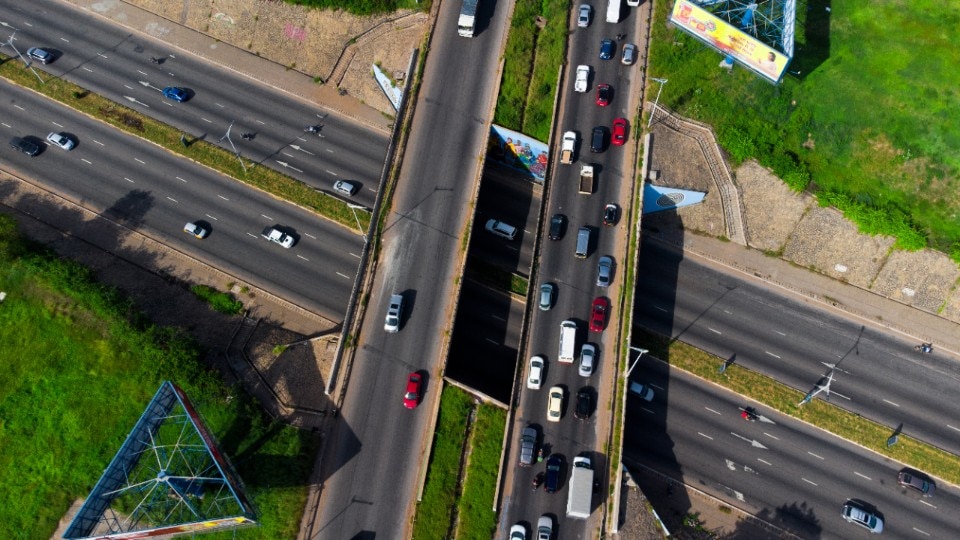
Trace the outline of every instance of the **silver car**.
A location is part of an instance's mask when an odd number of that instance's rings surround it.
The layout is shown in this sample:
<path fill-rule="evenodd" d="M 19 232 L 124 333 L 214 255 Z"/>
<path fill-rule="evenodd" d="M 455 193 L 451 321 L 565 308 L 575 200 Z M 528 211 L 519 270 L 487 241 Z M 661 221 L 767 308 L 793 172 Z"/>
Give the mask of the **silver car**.
<path fill-rule="evenodd" d="M 75 143 L 67 134 L 63 133 L 52 132 L 47 135 L 46 140 L 50 143 L 63 149 L 68 151 L 73 149 L 75 147 Z"/>
<path fill-rule="evenodd" d="M 551 309 L 553 305 L 553 298 L 554 300 L 556 286 L 551 283 L 543 283 L 540 287 L 540 292 L 539 309 L 543 311 L 547 311 Z"/>
<path fill-rule="evenodd" d="M 399 294 L 393 294 L 390 298 L 386 317 L 385 318 L 384 330 L 389 333 L 395 333 L 399 331 L 402 314 L 403 304 L 403 296 Z"/>
<path fill-rule="evenodd" d="M 333 190 L 348 196 L 352 196 L 357 190 L 357 186 L 353 183 L 341 180 L 337 180 L 333 185 Z"/>
<path fill-rule="evenodd" d="M 579 375 L 583 377 L 588 377 L 592 375 L 594 367 L 594 363 L 596 352 L 595 346 L 586 342 L 581 348 L 579 368 L 578 371 Z"/>
<path fill-rule="evenodd" d="M 882 533 L 884 523 L 882 519 L 871 511 L 852 501 L 848 501 L 842 508 L 841 514 L 844 520 L 858 525 L 868 530 L 872 533 Z"/>
<path fill-rule="evenodd" d="M 582 4 L 579 6 L 577 26 L 581 28 L 585 28 L 589 26 L 591 18 L 592 11 L 592 7 L 587 4 Z"/>
<path fill-rule="evenodd" d="M 45 49 L 36 47 L 32 47 L 27 50 L 27 56 L 42 63 L 44 65 L 48 63 L 53 60 L 53 55 Z"/>
<path fill-rule="evenodd" d="M 622 50 L 622 54 L 621 63 L 624 65 L 632 65 L 636 60 L 636 54 L 637 50 L 635 45 L 628 43 L 623 46 Z"/>
<path fill-rule="evenodd" d="M 598 267 L 598 274 L 596 284 L 599 287 L 608 287 L 611 282 L 613 259 L 609 256 L 603 256 L 599 258 Z"/>
<path fill-rule="evenodd" d="M 535 428 L 528 426 L 522 430 L 520 440 L 520 452 L 519 465 L 524 467 L 532 465 L 535 459 L 535 455 L 537 436 L 537 432 Z"/>
<path fill-rule="evenodd" d="M 552 519 L 549 515 L 545 514 L 539 518 L 537 526 L 537 540 L 551 540 L 552 534 L 552 527 L 553 523 Z"/>

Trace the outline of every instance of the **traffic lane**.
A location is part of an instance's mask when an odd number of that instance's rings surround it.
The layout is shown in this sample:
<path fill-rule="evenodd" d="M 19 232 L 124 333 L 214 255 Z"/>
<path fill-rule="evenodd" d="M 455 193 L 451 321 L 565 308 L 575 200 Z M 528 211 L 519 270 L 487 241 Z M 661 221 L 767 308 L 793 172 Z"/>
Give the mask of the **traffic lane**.
<path fill-rule="evenodd" d="M 637 367 L 646 378 L 656 382 L 666 381 L 667 392 L 661 392 L 651 404 L 629 396 L 624 442 L 629 454 L 645 464 L 707 491 L 739 507 L 746 506 L 759 516 L 777 516 L 777 521 L 803 536 L 850 535 L 855 528 L 839 519 L 838 508 L 849 498 L 863 499 L 877 506 L 887 519 L 889 531 L 906 535 L 915 527 L 924 527 L 934 535 L 954 535 L 956 526 L 944 517 L 944 508 L 956 508 L 960 503 L 955 492 L 937 494 L 939 510 L 926 505 L 896 485 L 896 476 L 899 466 L 829 434 L 763 407 L 757 407 L 762 419 L 756 422 L 744 422 L 738 414 L 745 403 L 735 394 L 718 389 L 644 355 Z M 655 414 L 665 419 L 664 424 L 651 423 L 647 409 L 652 405 Z"/>
<path fill-rule="evenodd" d="M 295 155 L 303 159 L 285 167 L 272 163 L 272 167 L 317 187 L 328 183 L 314 178 L 332 171 L 342 178 L 369 179 L 376 183 L 382 169 L 388 137 L 332 115 L 320 108 L 304 104 L 236 73 L 203 62 L 189 55 L 163 53 L 171 49 L 166 44 L 127 32 L 72 6 L 41 1 L 32 4 L 29 11 L 8 6 L 9 12 L 0 7 L 0 19 L 10 17 L 24 22 L 17 40 L 58 49 L 60 55 L 54 62 L 37 68 L 65 78 L 173 125 L 204 135 L 212 142 L 223 135 L 231 121 L 235 121 L 234 144 L 240 141 L 241 130 L 256 133 L 262 144 L 268 142 L 266 135 L 275 133 L 276 137 L 259 158 L 271 155 L 295 142 L 306 124 L 322 123 L 327 134 L 325 141 L 331 152 Z M 185 103 L 174 103 L 162 97 L 159 91 L 165 86 L 187 87 L 192 98 Z M 374 185 L 367 185 L 366 196 L 358 199 L 361 204 L 372 205 Z M 150 64 L 151 55 L 163 58 L 163 64 Z M 222 141 L 221 146 L 230 150 L 229 142 Z"/>
<path fill-rule="evenodd" d="M 763 373 L 806 393 L 830 368 L 825 364 L 839 364 L 839 369 L 831 386 L 838 405 L 893 427 L 903 424 L 904 432 L 951 451 L 960 451 L 960 442 L 955 438 L 956 424 L 948 419 L 960 416 L 960 404 L 943 402 L 940 396 L 947 394 L 960 378 L 960 366 L 944 357 L 915 353 L 909 343 L 853 321 L 731 275 L 716 271 L 690 260 L 680 261 L 655 242 L 644 242 L 640 258 L 645 278 L 638 281 L 638 298 L 646 299 L 636 307 L 636 322 Z M 930 410 L 944 411 L 943 415 L 929 415 Z"/>
<path fill-rule="evenodd" d="M 335 319 L 341 317 L 349 294 L 346 284 L 355 273 L 362 244 L 358 235 L 287 203 L 275 199 L 189 161 L 176 158 L 160 148 L 110 128 L 72 110 L 11 85 L 0 82 L 12 105 L 3 108 L 7 133 L 41 133 L 59 126 L 78 140 L 77 148 L 69 152 L 50 146 L 37 157 L 3 154 L 14 168 L 87 207 L 129 227 L 160 237 L 164 242 L 186 250 L 276 294 L 290 293 L 293 301 Z M 281 254 L 258 236 L 265 225 L 285 225 L 300 238 L 297 246 Z M 214 232 L 201 247 L 181 233 L 184 222 L 197 219 L 207 221 Z M 315 283 L 303 292 L 291 291 L 292 283 Z M 285 278 L 278 284 L 277 275 Z"/>
<path fill-rule="evenodd" d="M 471 240 L 470 254 L 527 277 L 532 264 L 534 240 L 537 229 L 542 191 L 540 186 L 529 180 L 510 173 L 500 172 L 498 167 L 491 167 L 483 175 L 477 203 L 477 210 L 474 220 L 474 230 Z M 490 219 L 497 219 L 517 228 L 516 238 L 511 241 L 497 237 L 485 230 L 485 224 Z"/>

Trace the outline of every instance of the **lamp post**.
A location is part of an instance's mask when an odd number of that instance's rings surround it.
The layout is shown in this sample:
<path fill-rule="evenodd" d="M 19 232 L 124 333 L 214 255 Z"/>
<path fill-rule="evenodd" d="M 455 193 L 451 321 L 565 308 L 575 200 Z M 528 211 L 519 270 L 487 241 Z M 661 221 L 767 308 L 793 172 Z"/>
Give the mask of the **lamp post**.
<path fill-rule="evenodd" d="M 9 45 L 13 49 L 17 56 L 19 58 L 23 61 L 26 67 L 37 77 L 41 84 L 44 84 L 45 82 L 37 71 L 33 68 L 31 64 L 20 52 L 14 44 L 15 34 L 20 30 L 4 21 L 0 21 L 0 26 L 11 29 L 12 33 L 6 42 L 4 42 L 0 45 Z"/>
<path fill-rule="evenodd" d="M 650 116 L 648 123 L 648 129 L 652 124 L 653 117 L 657 107 L 660 95 L 662 91 L 663 87 L 668 81 L 668 79 L 656 78 L 651 78 L 651 80 L 660 83 L 660 84 L 653 108 L 652 108 Z"/>
<path fill-rule="evenodd" d="M 230 136 L 232 128 L 235 122 L 236 121 L 232 120 L 229 125 L 224 135 L 218 139 L 218 142 L 222 142 L 225 138 L 228 141 L 234 153 L 245 173 L 247 172 L 246 167 L 241 157 L 240 152 L 236 148 Z"/>
<path fill-rule="evenodd" d="M 353 212 L 356 221 L 358 226 L 358 229 L 361 234 L 365 244 L 367 243 L 367 236 L 363 230 L 356 211 L 358 209 L 364 210 L 367 208 L 363 206 L 347 203 L 347 205 Z"/>
<path fill-rule="evenodd" d="M 625 375 L 628 379 L 632 371 L 635 368 L 643 354 L 649 353 L 649 350 L 644 349 L 630 346 L 629 348 L 630 350 L 638 352 L 638 355 L 634 361 L 633 364 L 628 367 Z"/>

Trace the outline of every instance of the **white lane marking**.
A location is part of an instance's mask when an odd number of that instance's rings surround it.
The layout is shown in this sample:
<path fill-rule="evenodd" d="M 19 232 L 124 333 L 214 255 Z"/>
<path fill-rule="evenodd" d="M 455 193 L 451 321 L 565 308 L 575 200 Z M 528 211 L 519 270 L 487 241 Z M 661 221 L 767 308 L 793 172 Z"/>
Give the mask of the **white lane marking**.
<path fill-rule="evenodd" d="M 145 162 L 142 160 L 138 158 L 134 158 L 135 160 L 136 161 L 140 163 L 140 164 L 144 164 L 145 166 Z"/>
<path fill-rule="evenodd" d="M 251 233 L 247 232 L 248 236 L 251 236 L 253 238 L 258 238 L 258 236 Z"/>
<path fill-rule="evenodd" d="M 506 322 L 506 319 L 495 315 L 492 315 L 490 316 L 496 320 L 503 322 Z"/>
<path fill-rule="evenodd" d="M 649 385 L 650 386 L 656 389 L 660 390 L 664 390 L 664 388 L 663 387 L 653 383 L 648 383 Z"/>
<path fill-rule="evenodd" d="M 854 471 L 854 474 L 863 478 L 869 481 L 872 480 L 871 478 L 865 475 L 858 472 Z"/>
<path fill-rule="evenodd" d="M 960 428 L 953 426 L 949 424 L 946 425 L 946 426 L 951 429 L 955 430 L 956 431 L 960 431 Z"/>
<path fill-rule="evenodd" d="M 805 482 L 806 482 L 814 486 L 818 486 L 819 485 L 807 479 L 802 477 L 801 479 Z"/>
<path fill-rule="evenodd" d="M 357 254 L 350 252 L 350 255 L 355 257 L 356 258 L 361 258 L 361 256 Z"/>
<path fill-rule="evenodd" d="M 485 342 L 486 341 L 495 345 L 499 345 L 499 343 L 498 342 L 494 340 L 489 338 L 485 338 Z"/>
<path fill-rule="evenodd" d="M 936 506 L 926 501 L 921 499 L 919 502 L 928 506 L 935 509 L 937 508 Z"/>
<path fill-rule="evenodd" d="M 766 432 L 764 432 L 764 435 L 775 440 L 780 440 L 779 438 L 773 435 Z"/>
<path fill-rule="evenodd" d="M 810 455 L 822 460 L 824 459 L 823 457 L 808 451 L 807 453 Z"/>
<path fill-rule="evenodd" d="M 351 279 L 350 276 L 348 276 L 339 272 L 336 272 L 336 274 L 346 279 Z"/>
<path fill-rule="evenodd" d="M 298 254 L 297 257 L 305 261 L 309 262 L 309 259 Z"/>
<path fill-rule="evenodd" d="M 759 458 L 757 458 L 757 460 L 769 466 L 773 466 L 771 465 L 773 464 L 763 459 Z"/>
<path fill-rule="evenodd" d="M 721 413 L 715 410 L 708 407 L 703 407 L 707 410 L 711 412 L 712 412 L 717 415 L 721 415 Z"/>
<path fill-rule="evenodd" d="M 64 42 L 69 43 L 71 42 L 66 38 L 62 37 L 61 37 L 59 39 Z"/>
<path fill-rule="evenodd" d="M 129 85 L 125 84 L 124 84 L 124 87 L 129 90 L 133 90 L 135 88 Z"/>
<path fill-rule="evenodd" d="M 104 146 L 106 145 L 102 142 L 98 140 L 94 139 L 93 142 L 102 146 Z"/>
<path fill-rule="evenodd" d="M 218 195 L 219 198 L 226 201 L 228 201 L 230 200 L 226 197 L 221 195 Z"/>
<path fill-rule="evenodd" d="M 174 177 L 182 182 L 186 183 L 188 181 L 178 176 Z"/>
<path fill-rule="evenodd" d="M 834 391 L 831 391 L 830 395 L 833 396 L 837 396 L 847 400 L 852 400 L 849 397 L 842 394 L 838 393 Z"/>
<path fill-rule="evenodd" d="M 326 151 L 330 153 L 334 153 L 334 150 L 330 148 L 327 148 Z"/>
<path fill-rule="evenodd" d="M 780 359 L 781 359 L 781 357 L 769 351 L 765 351 L 765 355 L 766 354 L 775 358 Z"/>
<path fill-rule="evenodd" d="M 56 126 L 62 128 L 63 126 L 63 125 L 56 122 L 57 121 L 52 121 L 51 123 Z"/>
<path fill-rule="evenodd" d="M 377 190 L 373 188 L 368 188 L 368 191 L 375 193 L 377 192 Z"/>
<path fill-rule="evenodd" d="M 215 105 L 221 108 L 225 108 L 225 106 L 224 105 L 219 103 L 215 103 Z"/>
<path fill-rule="evenodd" d="M 261 125 L 265 125 L 265 122 L 261 121 L 262 120 L 258 120 L 255 122 Z"/>
<path fill-rule="evenodd" d="M 291 158 L 295 157 L 294 154 L 289 153 L 289 152 L 284 151 L 280 153 L 283 155 Z"/>
<path fill-rule="evenodd" d="M 14 104 L 14 107 L 18 109 L 26 111 L 25 110 L 25 109 L 17 104 Z"/>
<path fill-rule="evenodd" d="M 782 336 L 786 336 L 786 333 L 775 330 L 775 334 L 776 333 Z"/>
<path fill-rule="evenodd" d="M 0 125 L 4 126 L 5 127 L 9 128 L 13 127 L 11 125 L 4 122 L 2 123 L 0 123 Z"/>
<path fill-rule="evenodd" d="M 324 170 L 329 174 L 335 176 L 339 176 L 338 174 L 334 172 L 329 170 Z"/>
<path fill-rule="evenodd" d="M 213 124 L 212 123 L 212 121 L 204 117 L 201 117 L 201 120 L 205 122 Z"/>
<path fill-rule="evenodd" d="M 732 471 L 736 471 L 737 467 L 735 462 L 729 459 L 725 459 L 725 463 L 728 469 Z"/>
<path fill-rule="evenodd" d="M 899 404 L 896 403 L 888 400 L 887 399 L 883 399 L 883 401 L 891 405 L 899 408 L 900 407 Z"/>
<path fill-rule="evenodd" d="M 710 440 L 714 440 L 713 438 L 701 432 L 698 432 L 699 435 Z"/>
<path fill-rule="evenodd" d="M 88 72 L 93 73 L 93 70 L 88 67 L 86 65 L 82 67 L 82 69 Z"/>
<path fill-rule="evenodd" d="M 930 536 L 930 534 L 922 530 L 918 529 L 915 527 L 912 528 L 912 529 L 917 532 L 922 534 L 926 536 Z"/>
<path fill-rule="evenodd" d="M 97 53 L 97 55 L 105 59 L 107 59 L 109 58 L 106 54 L 101 52 L 102 53 Z"/>
<path fill-rule="evenodd" d="M 667 312 L 669 311 L 665 308 L 658 306 L 654 306 L 655 308 L 656 309 L 663 312 Z"/>
<path fill-rule="evenodd" d="M 710 327 L 708 327 L 708 330 L 715 333 L 719 335 L 722 335 L 722 331 L 721 333 L 720 331 Z"/>
<path fill-rule="evenodd" d="M 134 183 L 134 181 L 126 177 L 123 178 L 130 183 Z"/>
<path fill-rule="evenodd" d="M 724 309 L 723 312 L 727 314 L 732 314 L 732 312 L 728 310 Z"/>
<path fill-rule="evenodd" d="M 166 198 L 171 201 L 175 203 L 177 203 L 179 202 L 171 197 L 167 196 Z"/>
<path fill-rule="evenodd" d="M 262 217 L 268 220 L 273 220 L 273 218 L 267 215 L 263 214 L 261 214 L 261 218 Z"/>
<path fill-rule="evenodd" d="M 209 214 L 205 214 L 206 217 L 211 219 L 215 221 L 218 221 L 218 218 Z"/>
<path fill-rule="evenodd" d="M 81 162 L 82 161 L 90 165 L 93 163 L 85 158 L 81 158 Z"/>

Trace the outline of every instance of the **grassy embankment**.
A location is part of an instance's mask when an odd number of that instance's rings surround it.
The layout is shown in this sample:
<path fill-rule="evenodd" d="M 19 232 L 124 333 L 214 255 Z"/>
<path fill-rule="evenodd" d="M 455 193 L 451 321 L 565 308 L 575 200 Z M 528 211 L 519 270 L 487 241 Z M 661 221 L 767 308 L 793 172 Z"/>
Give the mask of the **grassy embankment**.
<path fill-rule="evenodd" d="M 227 454 L 231 457 L 261 513 L 262 527 L 237 532 L 236 538 L 271 539 L 295 537 L 307 492 L 305 482 L 311 470 L 318 441 L 313 435 L 271 421 L 253 400 L 237 389 L 226 387 L 216 374 L 199 363 L 201 352 L 188 337 L 175 330 L 153 326 L 119 292 L 95 283 L 89 270 L 54 255 L 20 238 L 11 219 L 0 215 L 0 282 L 8 297 L 0 305 L 0 362 L 4 367 L 0 381 L 0 481 L 5 487 L 0 498 L 0 535 L 4 538 L 49 538 L 71 502 L 88 494 L 161 382 L 169 379 L 182 387 L 195 402 Z M 228 532 L 210 538 L 233 538 Z"/>
<path fill-rule="evenodd" d="M 949 32 L 943 32 L 943 21 L 960 19 L 960 4 L 923 0 L 905 3 L 862 2 L 835 3 L 828 13 L 823 2 L 811 2 L 809 11 L 798 8 L 797 54 L 789 70 L 801 72 L 799 78 L 787 74 L 781 86 L 774 86 L 736 66 L 731 74 L 718 67 L 721 55 L 677 30 L 668 29 L 665 22 L 673 0 L 657 0 L 648 75 L 668 79 L 659 101 L 676 111 L 712 125 L 734 165 L 752 158 L 771 168 L 794 189 L 811 191 L 823 205 L 836 206 L 865 233 L 896 236 L 898 248 L 912 250 L 929 247 L 945 252 L 960 263 L 960 129 L 960 95 L 955 91 L 960 85 L 960 51 Z"/>

